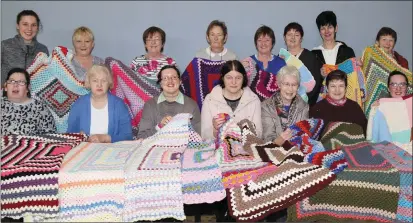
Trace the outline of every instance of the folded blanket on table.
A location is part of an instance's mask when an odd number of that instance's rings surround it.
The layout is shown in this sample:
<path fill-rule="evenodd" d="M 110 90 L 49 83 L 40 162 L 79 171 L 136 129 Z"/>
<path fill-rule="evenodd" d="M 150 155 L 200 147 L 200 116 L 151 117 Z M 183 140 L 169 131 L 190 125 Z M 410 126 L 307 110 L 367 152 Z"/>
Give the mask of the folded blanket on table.
<path fill-rule="evenodd" d="M 58 193 L 58 175 L 64 157 L 70 150 L 83 141 L 86 140 L 86 136 L 82 134 L 48 134 L 46 135 L 32 136 L 10 135 L 2 137 L 1 154 L 1 204 L 2 208 L 1 217 L 19 218 L 23 217 L 25 221 L 42 221 L 57 217 L 59 208 Z"/>
<path fill-rule="evenodd" d="M 209 94 L 214 86 L 217 85 L 221 75 L 220 72 L 222 67 L 226 61 L 213 61 L 205 59 L 199 58 L 194 58 L 188 65 L 185 70 L 181 76 L 182 85 L 181 83 L 181 89 L 184 94 L 189 97 L 196 101 L 198 105 L 200 110 L 202 110 L 203 101 L 207 94 Z"/>
<path fill-rule="evenodd" d="M 113 76 L 114 86 L 111 91 L 115 95 L 121 98 L 129 107 L 132 119 L 132 125 L 133 135 L 135 139 L 138 132 L 138 126 L 142 115 L 144 103 L 160 93 L 160 88 L 156 81 L 150 78 L 133 71 L 131 68 L 123 64 L 122 62 L 111 57 L 105 58 L 105 64 L 111 69 Z"/>
<path fill-rule="evenodd" d="M 363 63 L 362 70 L 365 77 L 366 94 L 366 100 L 364 105 L 365 109 L 365 113 L 368 118 L 371 107 L 371 104 L 377 100 L 384 97 L 389 97 L 388 89 L 387 84 L 388 77 L 390 72 L 397 70 L 403 73 L 407 76 L 410 86 L 408 86 L 408 94 L 413 94 L 412 81 L 412 72 L 409 70 L 404 68 L 398 64 L 396 60 L 386 53 L 379 47 L 377 45 L 373 45 L 365 48 L 362 57 Z"/>
<path fill-rule="evenodd" d="M 364 103 L 366 95 L 365 83 L 365 79 L 362 72 L 360 67 L 357 64 L 356 58 L 350 58 L 339 64 L 335 65 L 324 64 L 322 68 L 322 75 L 327 76 L 331 71 L 336 70 L 341 70 L 347 74 L 347 80 L 348 84 L 347 86 L 346 97 L 356 102 L 360 105 L 363 110 L 364 108 Z M 325 78 L 322 84 L 318 101 L 324 99 L 327 93 L 327 88 Z"/>
<path fill-rule="evenodd" d="M 71 63 L 73 55 L 72 51 L 64 47 L 56 47 L 53 50 L 49 58 L 46 53 L 39 53 L 36 57 L 33 63 L 27 70 L 30 75 L 30 89 L 32 97 L 41 100 L 46 104 L 53 116 L 56 124 L 57 132 L 61 133 L 65 133 L 68 127 L 68 118 L 71 106 L 79 97 L 90 92 L 84 86 L 84 82 L 77 79 L 75 74 L 75 70 Z"/>
<path fill-rule="evenodd" d="M 279 54 L 279 56 L 283 58 L 286 62 L 287 65 L 296 67 L 299 70 L 300 74 L 300 85 L 298 90 L 298 94 L 302 97 L 304 101 L 308 102 L 308 97 L 306 93 L 311 92 L 313 89 L 316 83 L 313 76 L 306 66 L 305 66 L 301 60 L 290 53 L 290 52 L 283 48 L 281 48 Z"/>

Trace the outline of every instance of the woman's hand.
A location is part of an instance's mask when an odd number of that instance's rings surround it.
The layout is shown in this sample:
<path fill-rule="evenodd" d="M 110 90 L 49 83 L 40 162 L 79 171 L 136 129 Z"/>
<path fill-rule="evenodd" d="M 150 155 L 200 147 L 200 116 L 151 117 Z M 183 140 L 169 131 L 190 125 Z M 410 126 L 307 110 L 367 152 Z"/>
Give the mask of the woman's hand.
<path fill-rule="evenodd" d="M 286 129 L 285 131 L 280 134 L 281 135 L 277 137 L 273 142 L 277 145 L 281 146 L 284 142 L 291 139 L 292 137 L 292 130 L 290 129 Z"/>
<path fill-rule="evenodd" d="M 379 100 L 376 100 L 374 103 L 373 102 L 371 106 L 374 107 L 378 107 L 380 104 Z"/>
<path fill-rule="evenodd" d="M 96 143 L 110 143 L 111 141 L 111 136 L 107 134 L 94 134 L 96 135 L 91 135 L 88 140 L 89 142 Z"/>
<path fill-rule="evenodd" d="M 168 116 L 170 115 L 166 116 L 162 119 L 160 123 L 161 127 L 165 126 L 168 122 L 169 124 L 169 122 L 172 118 L 172 116 Z"/>
<path fill-rule="evenodd" d="M 212 120 L 213 131 L 213 135 L 215 136 L 217 132 L 221 127 L 225 121 L 225 117 L 218 116 L 220 117 L 214 117 Z"/>

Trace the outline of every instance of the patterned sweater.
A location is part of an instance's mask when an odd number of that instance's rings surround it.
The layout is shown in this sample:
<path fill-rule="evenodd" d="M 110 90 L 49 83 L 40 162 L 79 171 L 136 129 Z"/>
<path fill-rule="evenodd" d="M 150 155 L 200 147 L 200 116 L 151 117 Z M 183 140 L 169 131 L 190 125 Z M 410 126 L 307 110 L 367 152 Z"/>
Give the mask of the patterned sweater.
<path fill-rule="evenodd" d="M 35 135 L 51 133 L 55 133 L 56 129 L 54 119 L 52 115 L 48 109 L 45 104 L 40 101 L 32 99 L 28 102 L 21 104 L 14 103 L 9 101 L 6 97 L 0 98 L 1 109 L 1 113 L 0 134 L 3 135 L 17 134 L 20 135 Z"/>
<path fill-rule="evenodd" d="M 39 52 L 43 52 L 49 55 L 49 52 L 46 46 L 40 43 L 35 39 L 33 40 L 32 44 L 28 45 L 25 44 L 23 39 L 20 35 L 16 35 L 15 37 L 4 40 L 1 43 L 1 84 L 3 84 L 10 69 L 17 67 L 27 69 L 31 64 L 34 59 Z"/>
<path fill-rule="evenodd" d="M 149 59 L 144 55 L 139 56 L 141 57 L 136 57 L 136 58 L 132 60 L 131 65 L 130 65 L 132 70 L 142 75 L 154 80 L 157 80 L 157 75 L 163 66 L 168 65 L 176 65 L 176 64 L 175 60 L 163 54 L 161 58 L 154 60 Z"/>

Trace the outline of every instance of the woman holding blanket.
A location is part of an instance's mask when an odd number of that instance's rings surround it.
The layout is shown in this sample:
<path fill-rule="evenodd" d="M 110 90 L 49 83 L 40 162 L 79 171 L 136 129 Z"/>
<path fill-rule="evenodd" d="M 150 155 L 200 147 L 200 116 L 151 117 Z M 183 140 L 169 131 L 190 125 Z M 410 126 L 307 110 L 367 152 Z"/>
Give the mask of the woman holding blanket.
<path fill-rule="evenodd" d="M 145 30 L 143 34 L 143 40 L 147 54 L 139 56 L 132 60 L 131 65 L 131 69 L 138 74 L 143 75 L 147 77 L 155 82 L 157 81 L 157 76 L 162 67 L 166 65 L 175 65 L 176 63 L 172 58 L 167 56 L 162 53 L 163 52 L 166 39 L 166 33 L 161 29 L 157 27 L 153 26 Z"/>
<path fill-rule="evenodd" d="M 175 114 L 184 113 L 189 113 L 193 115 L 191 123 L 195 131 L 200 135 L 201 124 L 199 108 L 195 101 L 181 93 L 179 89 L 181 82 L 180 72 L 176 66 L 171 65 L 167 65 L 162 67 L 158 75 L 158 84 L 160 84 L 162 91 L 160 95 L 154 97 L 145 103 L 143 110 L 142 118 L 139 124 L 138 139 L 143 139 L 153 135 L 170 121 Z"/>
<path fill-rule="evenodd" d="M 226 60 L 224 61 L 232 60 L 236 60 L 237 58 L 235 54 L 231 51 L 224 47 L 225 44 L 228 38 L 228 33 L 227 28 L 224 22 L 217 20 L 213 20 L 209 25 L 206 32 L 206 39 L 209 45 L 209 47 L 201 49 L 196 53 L 196 57 L 199 58 L 206 59 L 212 61 L 219 61 Z"/>
<path fill-rule="evenodd" d="M 113 86 L 113 81 L 112 76 L 108 68 L 102 65 L 93 65 L 86 74 L 85 87 L 90 89 L 91 93 L 80 97 L 72 106 L 69 114 L 68 123 L 68 133 L 72 133 L 83 132 L 90 136 L 88 141 L 96 143 L 109 143 L 127 140 L 132 140 L 132 131 L 130 115 L 127 107 L 121 99 L 108 92 Z"/>
<path fill-rule="evenodd" d="M 239 121 L 243 119 L 247 119 L 251 121 L 255 124 L 258 137 L 261 137 L 262 133 L 261 114 L 261 110 L 260 101 L 257 95 L 253 93 L 247 85 L 248 81 L 246 72 L 241 62 L 235 60 L 227 61 L 223 66 L 221 70 L 221 75 L 219 85 L 215 86 L 209 94 L 205 98 L 201 114 L 202 125 L 201 134 L 203 139 L 214 139 L 218 130 L 225 121 L 224 117 L 219 116 L 220 113 L 225 113 Z"/>
<path fill-rule="evenodd" d="M 326 84 L 328 92 L 326 98 L 320 101 L 315 105 L 311 108 L 309 114 L 310 118 L 314 118 L 323 119 L 325 126 L 332 122 L 346 122 L 353 123 L 357 124 L 363 128 L 364 134 L 366 133 L 367 124 L 367 120 L 365 115 L 363 111 L 359 105 L 354 101 L 347 98 L 346 99 L 347 77 L 346 73 L 340 70 L 334 70 L 329 73 L 326 78 Z"/>
<path fill-rule="evenodd" d="M 293 66 L 285 66 L 277 73 L 277 81 L 280 89 L 271 97 L 265 100 L 261 104 L 262 116 L 263 136 L 262 138 L 266 141 L 271 141 L 278 145 L 281 145 L 292 137 L 292 132 L 288 127 L 299 121 L 307 119 L 309 112 L 309 105 L 299 96 L 297 94 L 300 83 L 300 74 L 297 68 Z"/>
<path fill-rule="evenodd" d="M 382 27 L 377 34 L 376 39 L 376 44 L 386 53 L 391 56 L 391 58 L 395 59 L 398 64 L 404 68 L 409 69 L 408 66 L 408 61 L 402 56 L 394 50 L 395 45 L 397 41 L 397 34 L 392 28 L 386 27 Z"/>
<path fill-rule="evenodd" d="M 321 75 L 320 68 L 321 66 L 315 55 L 307 49 L 302 47 L 302 43 L 304 35 L 303 27 L 299 23 L 293 22 L 287 25 L 284 30 L 284 40 L 288 51 L 293 55 L 301 60 L 311 73 L 314 78 L 316 84 L 311 92 L 307 93 L 308 99 L 308 103 L 310 106 L 314 105 L 317 101 L 323 79 Z"/>
<path fill-rule="evenodd" d="M 37 35 L 42 26 L 39 16 L 34 11 L 30 10 L 23 10 L 17 15 L 16 28 L 18 33 L 15 37 L 4 40 L 1 43 L 1 85 L 3 85 L 8 72 L 15 67 L 26 69 L 30 66 L 35 58 L 39 52 L 49 54 L 47 47 L 37 41 Z"/>

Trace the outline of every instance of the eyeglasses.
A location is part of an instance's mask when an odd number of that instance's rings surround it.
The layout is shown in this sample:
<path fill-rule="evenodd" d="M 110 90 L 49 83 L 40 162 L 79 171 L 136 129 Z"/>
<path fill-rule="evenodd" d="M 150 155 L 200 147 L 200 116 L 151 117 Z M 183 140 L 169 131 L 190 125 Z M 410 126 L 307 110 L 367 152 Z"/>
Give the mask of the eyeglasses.
<path fill-rule="evenodd" d="M 27 84 L 26 81 L 19 81 L 13 80 L 9 80 L 8 79 L 7 84 L 15 85 L 16 84 L 20 86 L 25 86 Z"/>
<path fill-rule="evenodd" d="M 161 80 L 164 81 L 170 80 L 175 81 L 176 81 L 180 78 L 178 76 L 174 76 L 172 77 L 162 77 Z"/>
<path fill-rule="evenodd" d="M 403 82 L 404 83 L 390 83 L 390 85 L 392 88 L 396 88 L 399 87 L 403 88 L 407 87 L 407 83 Z"/>
<path fill-rule="evenodd" d="M 284 85 L 286 87 L 290 87 L 297 88 L 298 86 L 298 84 L 292 84 L 283 82 L 282 85 Z"/>

